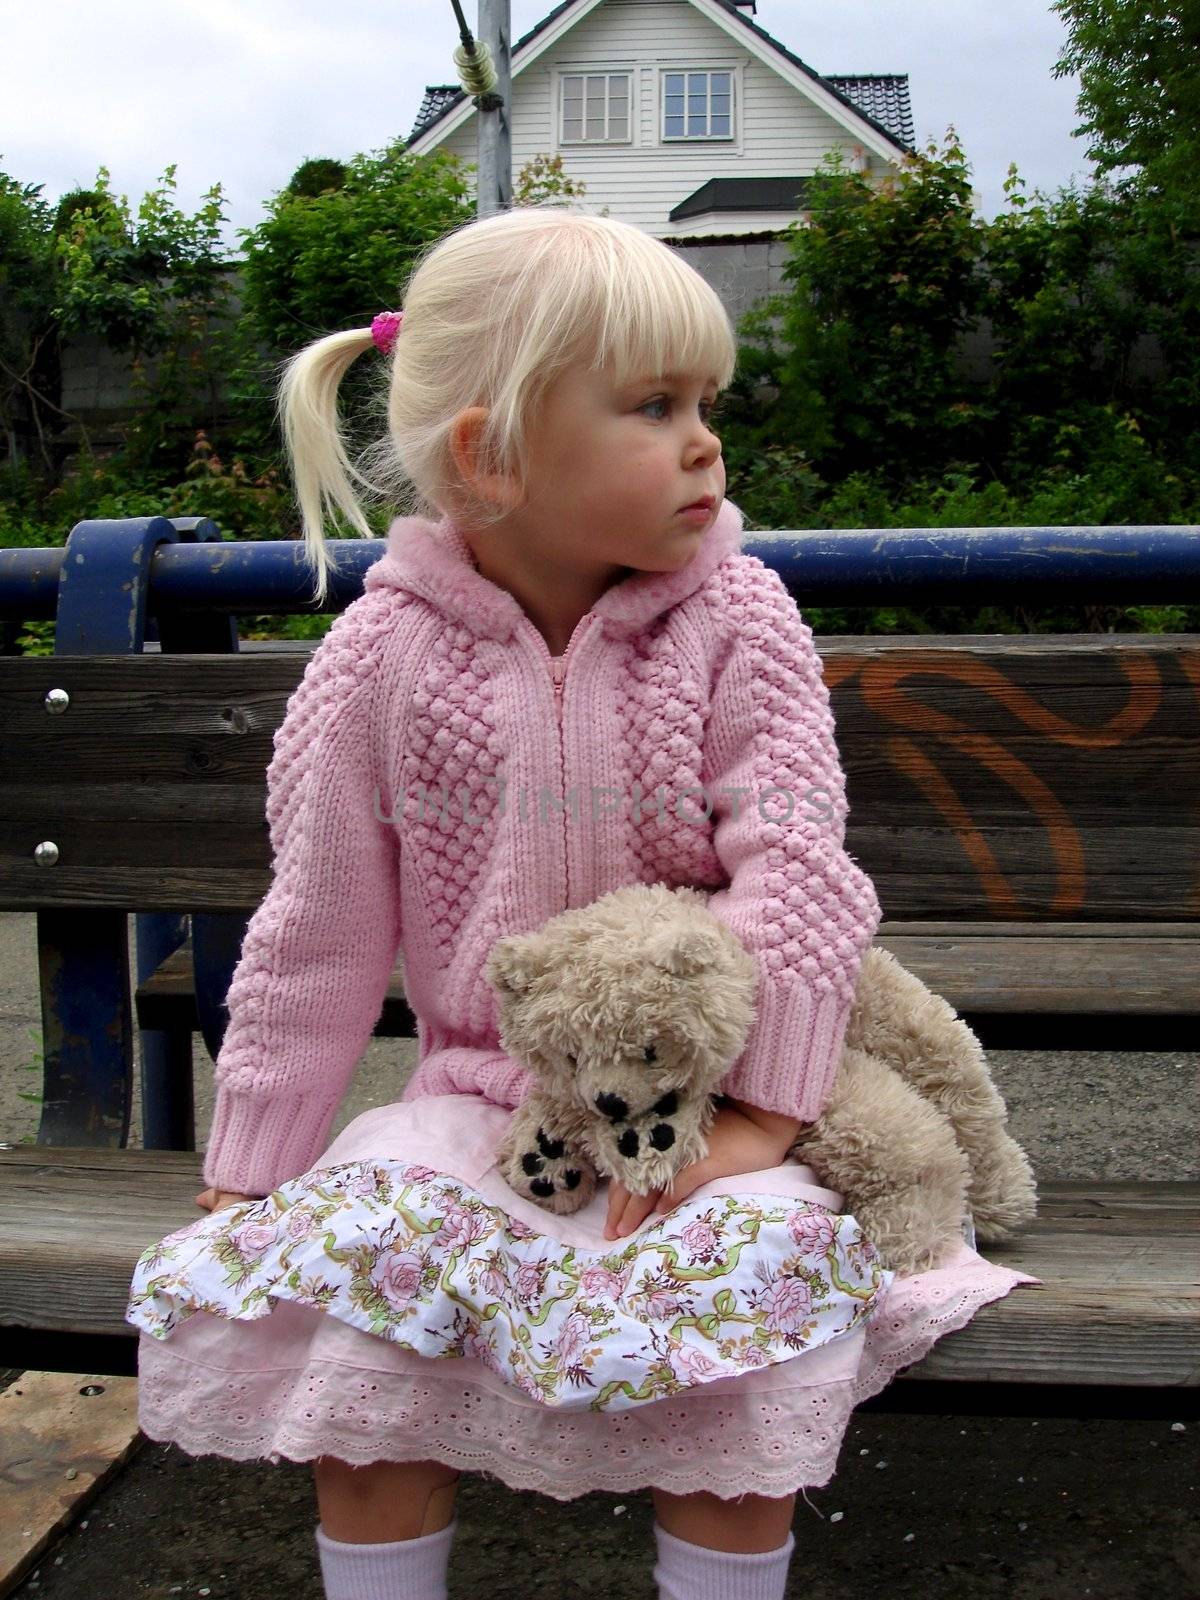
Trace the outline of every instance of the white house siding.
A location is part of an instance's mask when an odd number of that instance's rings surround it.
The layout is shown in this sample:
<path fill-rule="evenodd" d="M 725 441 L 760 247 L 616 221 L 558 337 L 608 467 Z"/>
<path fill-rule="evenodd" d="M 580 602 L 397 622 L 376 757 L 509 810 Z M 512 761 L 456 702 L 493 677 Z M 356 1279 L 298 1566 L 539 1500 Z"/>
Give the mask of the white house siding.
<path fill-rule="evenodd" d="M 514 178 L 535 154 L 562 154 L 564 171 L 587 186 L 581 205 L 587 210 L 615 215 L 664 238 L 752 235 L 783 228 L 791 218 L 779 213 L 734 213 L 670 223 L 669 211 L 713 177 L 797 177 L 816 171 L 828 149 L 837 147 L 852 164 L 863 149 L 852 134 L 733 37 L 684 0 L 606 0 L 513 79 L 512 150 Z M 593 148 L 559 144 L 557 118 L 560 73 L 603 70 L 632 72 L 631 144 Z M 662 144 L 658 137 L 661 71 L 687 68 L 729 70 L 734 74 L 734 137 L 731 141 L 707 140 L 691 145 Z M 473 166 L 477 155 L 475 112 L 439 145 Z M 870 158 L 872 171 L 883 172 L 887 164 L 876 154 Z"/>

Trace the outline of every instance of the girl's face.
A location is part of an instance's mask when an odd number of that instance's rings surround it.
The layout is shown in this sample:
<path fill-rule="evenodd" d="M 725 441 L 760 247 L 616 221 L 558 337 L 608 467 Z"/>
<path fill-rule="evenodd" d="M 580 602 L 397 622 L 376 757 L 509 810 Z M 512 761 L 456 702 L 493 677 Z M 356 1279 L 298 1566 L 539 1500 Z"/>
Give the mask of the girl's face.
<path fill-rule="evenodd" d="M 579 367 L 562 374 L 547 392 L 529 443 L 528 498 L 519 515 L 533 544 L 547 540 L 546 553 L 587 566 L 617 565 L 645 571 L 675 571 L 691 559 L 724 500 L 726 482 L 720 441 L 708 423 L 718 391 L 716 381 L 697 374 L 653 375 L 618 389 L 606 372 Z M 705 497 L 712 501 L 707 516 L 683 515 L 684 508 Z"/>

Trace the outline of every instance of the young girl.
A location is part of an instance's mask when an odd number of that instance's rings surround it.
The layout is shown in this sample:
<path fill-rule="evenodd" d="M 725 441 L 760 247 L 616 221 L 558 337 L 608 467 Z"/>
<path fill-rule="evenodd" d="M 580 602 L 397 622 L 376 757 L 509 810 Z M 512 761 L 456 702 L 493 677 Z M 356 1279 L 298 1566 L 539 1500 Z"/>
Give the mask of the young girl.
<path fill-rule="evenodd" d="M 426 253 L 410 280 L 404 312 L 315 341 L 287 364 L 280 406 L 319 596 L 330 568 L 321 528 L 328 508 L 368 534 L 337 420 L 338 381 L 354 359 L 379 345 L 388 359 L 387 439 L 368 456 L 405 508 L 357 599 L 334 622 L 288 702 L 267 777 L 273 884 L 249 923 L 230 992 L 199 1220 L 145 1252 L 134 1279 L 128 1319 L 140 1328 L 140 1425 L 194 1453 L 312 1461 L 320 1519 L 315 1536 L 328 1600 L 444 1597 L 458 1472 L 471 1467 L 566 1501 L 594 1489 L 653 1492 L 660 1597 L 782 1597 L 796 1490 L 829 1482 L 853 1407 L 1024 1276 L 989 1264 L 966 1246 L 940 1271 L 895 1280 L 834 1194 L 787 1151 L 828 1099 L 861 961 L 882 916 L 872 883 L 844 848 L 847 807 L 828 694 L 810 631 L 774 570 L 740 551 L 743 518 L 729 500 L 712 407 L 735 369 L 736 341 L 719 297 L 669 246 L 622 222 L 555 208 L 521 208 L 462 226 Z M 611 1182 L 571 1218 L 551 1216 L 503 1184 L 493 1154 L 531 1080 L 501 1049 L 484 965 L 493 943 L 630 882 L 700 885 L 759 962 L 756 1023 L 724 1090 L 705 1160 L 681 1171 L 670 1191 L 639 1199 Z M 331 1124 L 375 1025 L 397 959 L 418 1028 L 418 1065 L 399 1102 L 368 1110 L 328 1143 Z M 601 1387 L 593 1374 L 601 1357 L 629 1378 Z"/>

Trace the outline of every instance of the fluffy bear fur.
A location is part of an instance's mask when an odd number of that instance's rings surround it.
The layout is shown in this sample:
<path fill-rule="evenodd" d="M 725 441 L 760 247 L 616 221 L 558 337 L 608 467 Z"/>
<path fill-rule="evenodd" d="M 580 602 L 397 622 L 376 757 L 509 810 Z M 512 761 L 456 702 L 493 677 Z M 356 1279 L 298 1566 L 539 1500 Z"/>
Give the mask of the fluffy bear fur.
<path fill-rule="evenodd" d="M 753 1020 L 758 967 L 734 934 L 707 911 L 707 896 L 696 888 L 630 885 L 551 919 L 538 931 L 496 941 L 485 971 L 499 999 L 499 1033 L 505 1050 L 535 1073 L 540 1086 L 513 1114 L 500 1154 L 501 1173 L 516 1192 L 561 1215 L 575 1211 L 593 1196 L 598 1176 L 617 1178 L 634 1194 L 665 1187 L 678 1169 L 704 1155 L 719 1085 L 740 1054 Z M 1030 1162 L 1005 1129 L 1006 1108 L 991 1080 L 979 1041 L 953 1009 L 882 948 L 874 945 L 864 956 L 834 1088 L 819 1120 L 801 1130 L 791 1152 L 840 1193 L 889 1268 L 905 1275 L 931 1269 L 959 1242 L 969 1213 L 979 1242 L 1004 1241 L 1036 1214 L 1036 1191 Z"/>

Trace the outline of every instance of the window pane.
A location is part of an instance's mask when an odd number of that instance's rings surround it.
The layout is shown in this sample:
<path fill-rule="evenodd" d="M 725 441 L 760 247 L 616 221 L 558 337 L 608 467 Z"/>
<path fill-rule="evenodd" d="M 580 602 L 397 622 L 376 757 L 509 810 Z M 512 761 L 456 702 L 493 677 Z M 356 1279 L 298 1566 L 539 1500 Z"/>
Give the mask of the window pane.
<path fill-rule="evenodd" d="M 711 103 L 714 116 L 719 115 L 729 116 L 730 112 L 730 97 L 727 95 L 714 95 Z"/>
<path fill-rule="evenodd" d="M 707 73 L 692 73 L 687 75 L 689 92 L 694 93 L 698 92 L 702 95 L 707 94 Z"/>
<path fill-rule="evenodd" d="M 681 95 L 667 95 L 665 103 L 665 107 L 666 113 L 670 116 L 682 116 L 684 108 L 684 97 Z"/>
<path fill-rule="evenodd" d="M 586 138 L 591 139 L 602 139 L 604 135 L 604 120 L 602 116 L 588 116 L 586 127 Z"/>
<path fill-rule="evenodd" d="M 731 73 L 726 72 L 715 72 L 710 75 L 713 94 L 728 94 L 730 90 Z"/>
<path fill-rule="evenodd" d="M 715 135 L 731 135 L 731 130 L 730 118 L 728 116 L 722 117 L 714 116 L 712 120 L 711 132 Z"/>
<path fill-rule="evenodd" d="M 602 99 L 605 91 L 605 76 L 589 76 L 587 80 L 589 98 L 597 97 Z"/>
<path fill-rule="evenodd" d="M 665 77 L 666 92 L 670 95 L 675 94 L 682 95 L 684 87 L 684 79 L 682 74 L 667 73 Z"/>
<path fill-rule="evenodd" d="M 564 138 L 570 140 L 582 139 L 582 122 L 580 118 L 574 117 L 564 119 Z"/>
<path fill-rule="evenodd" d="M 684 129 L 682 116 L 668 116 L 666 119 L 666 137 L 675 137 L 682 136 Z"/>
<path fill-rule="evenodd" d="M 613 116 L 610 120 L 610 137 L 614 139 L 629 139 L 627 118 L 623 114 L 619 116 Z"/>
<path fill-rule="evenodd" d="M 706 121 L 704 117 L 689 117 L 688 122 L 688 135 L 703 135 L 707 132 Z"/>

